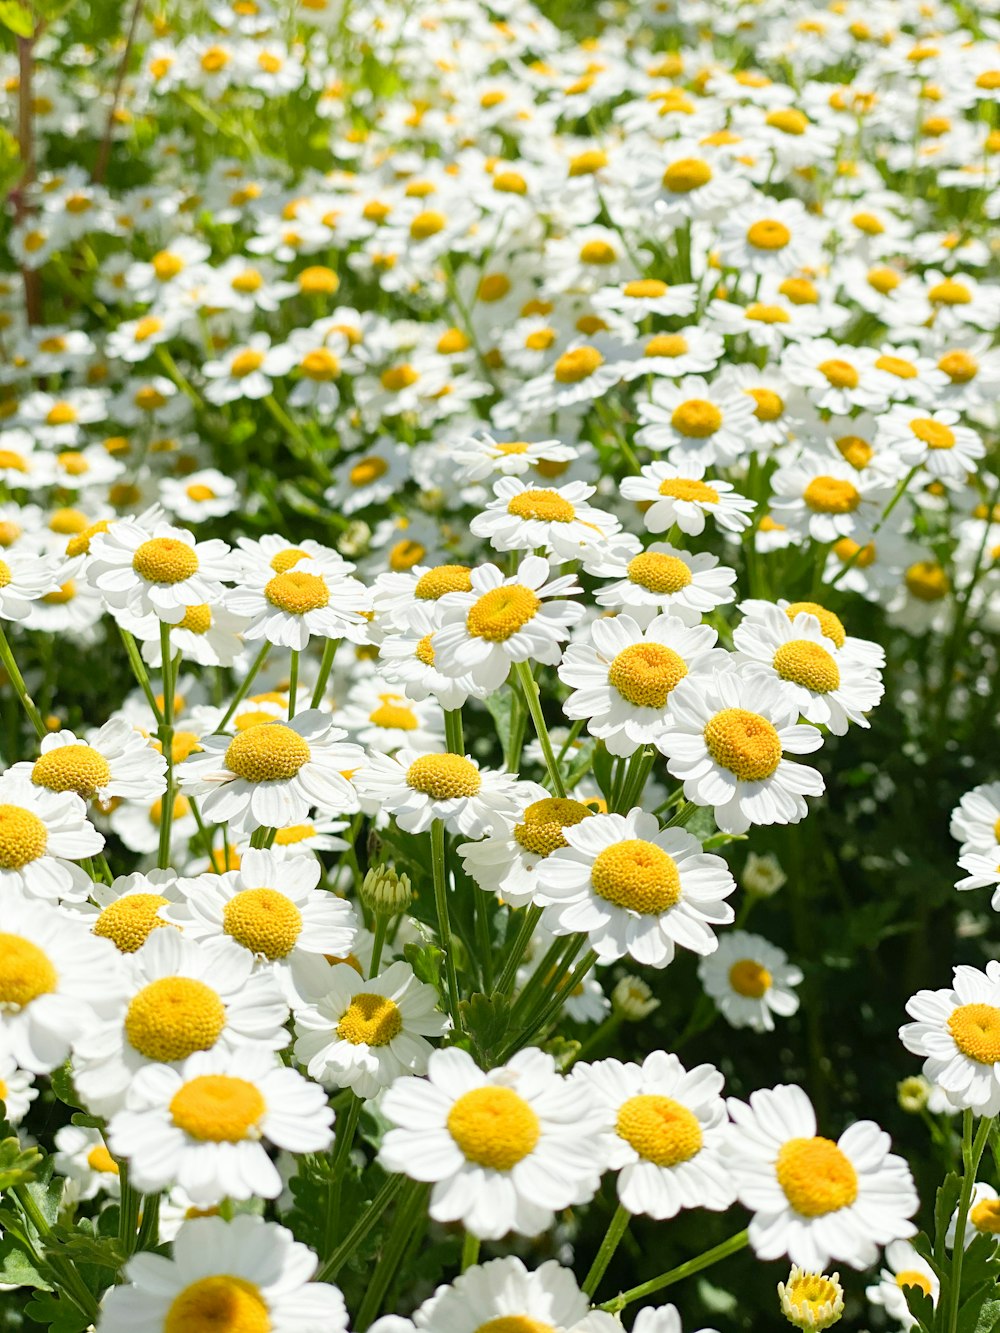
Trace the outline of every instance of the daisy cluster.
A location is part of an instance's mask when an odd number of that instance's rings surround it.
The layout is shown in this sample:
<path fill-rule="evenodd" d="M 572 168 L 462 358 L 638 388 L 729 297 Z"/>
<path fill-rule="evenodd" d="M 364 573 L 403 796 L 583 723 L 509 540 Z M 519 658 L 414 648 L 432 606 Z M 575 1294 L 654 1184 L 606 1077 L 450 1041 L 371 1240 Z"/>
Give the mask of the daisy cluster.
<path fill-rule="evenodd" d="M 806 961 L 745 926 L 786 877 L 770 852 L 733 853 L 759 829 L 790 836 L 835 783 L 830 756 L 866 732 L 895 672 L 909 719 L 995 718 L 1000 581 L 1000 478 L 993 472 L 1000 388 L 1000 279 L 988 229 L 1000 213 L 1000 24 L 939 0 L 809 5 L 671 0 L 595 8 L 579 41 L 529 3 L 240 0 L 134 8 L 127 38 L 99 50 L 64 16 L 14 5 L 19 55 L 3 54 L 9 140 L 19 144 L 0 275 L 0 657 L 5 675 L 0 802 L 0 1090 L 12 1136 L 0 1143 L 1 1277 L 37 1324 L 102 1333 L 612 1333 L 639 1300 L 632 1333 L 682 1333 L 655 1280 L 598 1302 L 597 1291 L 633 1218 L 664 1224 L 695 1209 L 742 1219 L 706 1263 L 749 1245 L 758 1262 L 790 1261 L 779 1308 L 798 1327 L 827 1328 L 846 1309 L 836 1264 L 870 1274 L 867 1298 L 904 1328 L 974 1300 L 961 1283 L 1000 1233 L 1000 1199 L 976 1171 L 1000 1105 L 1000 962 L 956 968 L 953 988 L 914 995 L 902 1043 L 925 1060 L 920 1109 L 963 1111 L 965 1188 L 940 1204 L 936 1247 L 916 1235 L 914 1175 L 882 1129 L 761 1071 L 762 1037 L 797 1014 Z M 952 817 L 968 889 L 1000 885 L 1000 785 L 972 790 Z M 672 1044 L 615 1048 L 682 983 L 688 1024 Z M 753 1068 L 675 1053 L 722 1018 Z M 611 1218 L 586 1276 L 580 1217 Z"/>

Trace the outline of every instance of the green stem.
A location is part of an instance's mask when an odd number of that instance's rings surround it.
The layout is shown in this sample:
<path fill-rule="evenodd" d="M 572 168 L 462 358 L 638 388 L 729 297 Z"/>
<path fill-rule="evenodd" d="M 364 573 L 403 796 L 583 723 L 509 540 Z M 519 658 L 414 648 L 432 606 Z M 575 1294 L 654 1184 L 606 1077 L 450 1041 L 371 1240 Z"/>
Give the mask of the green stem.
<path fill-rule="evenodd" d="M 225 714 L 215 730 L 215 735 L 223 732 L 242 701 L 248 695 L 253 682 L 262 667 L 271 648 L 271 643 L 265 640 L 257 656 L 254 660 L 246 676 L 233 698 Z"/>
<path fill-rule="evenodd" d="M 157 1193 L 144 1196 L 136 1248 L 142 1250 L 154 1248 L 158 1244 L 159 1234 L 160 1195 Z"/>
<path fill-rule="evenodd" d="M 748 1231 L 744 1229 L 711 1249 L 669 1271 L 638 1286 L 626 1291 L 609 1301 L 597 1307 L 610 1313 L 616 1313 L 634 1302 L 659 1291 L 709 1267 L 744 1248 L 748 1242 Z"/>
<path fill-rule="evenodd" d="M 327 1190 L 324 1233 L 325 1238 L 324 1251 L 329 1253 L 333 1248 L 340 1219 L 340 1204 L 344 1175 L 360 1118 L 363 1100 L 351 1092 L 348 1109 L 337 1128 L 334 1155 Z"/>
<path fill-rule="evenodd" d="M 53 1239 L 49 1224 L 30 1191 L 28 1186 L 22 1184 L 13 1186 L 13 1192 L 25 1216 L 37 1233 L 45 1251 L 45 1259 L 54 1271 L 60 1275 L 67 1295 L 92 1322 L 98 1314 L 98 1302 L 77 1271 L 73 1260 L 63 1257 Z"/>
<path fill-rule="evenodd" d="M 289 687 L 288 694 L 288 721 L 295 716 L 298 688 L 299 664 L 299 650 L 292 649 L 290 653 Z"/>
<path fill-rule="evenodd" d="M 444 709 L 446 743 L 449 753 L 465 755 L 462 716 L 461 709 Z"/>
<path fill-rule="evenodd" d="M 562 777 L 556 760 L 540 703 L 538 686 L 532 675 L 528 662 L 514 663 L 514 670 L 519 683 L 541 747 L 550 781 L 552 787 L 558 797 L 565 798 L 566 792 Z"/>
<path fill-rule="evenodd" d="M 665 824 L 664 828 L 679 827 L 684 827 L 698 808 L 697 803 L 690 801 L 686 801 Z"/>
<path fill-rule="evenodd" d="M 162 723 L 163 717 L 149 678 L 148 672 L 144 663 L 133 635 L 119 625 L 120 634 L 133 672 L 156 719 L 158 725 Z"/>
<path fill-rule="evenodd" d="M 27 691 L 25 684 L 2 626 L 0 626 L 0 659 L 23 708 L 39 738 L 43 738 L 47 733 L 45 725 L 37 708 Z"/>
<path fill-rule="evenodd" d="M 143 1196 L 135 1190 L 130 1181 L 127 1163 L 121 1162 L 119 1166 L 120 1199 L 119 1204 L 119 1241 L 126 1255 L 131 1257 L 137 1246 L 140 1214 L 142 1210 Z"/>
<path fill-rule="evenodd" d="M 445 829 L 443 821 L 436 819 L 432 821 L 431 834 L 432 866 L 435 904 L 437 916 L 440 946 L 444 950 L 449 1000 L 449 1008 L 456 1032 L 462 1034 L 463 1026 L 459 1004 L 460 996 L 452 938 L 448 900 L 445 839 Z"/>
<path fill-rule="evenodd" d="M 886 521 L 905 493 L 911 480 L 919 470 L 920 464 L 913 466 L 900 482 L 896 490 L 882 514 L 872 529 L 870 541 L 873 541 Z M 846 575 L 860 556 L 865 547 L 865 543 L 860 543 L 858 548 L 845 563 L 843 567 L 837 575 L 830 583 L 829 587 L 835 587 Z"/>
<path fill-rule="evenodd" d="M 631 1213 L 619 1203 L 602 1241 L 601 1245 L 581 1288 L 585 1295 L 593 1296 L 631 1220 Z"/>
<path fill-rule="evenodd" d="M 596 951 L 589 950 L 540 1011 L 536 1011 L 522 1033 L 505 1053 L 507 1058 L 526 1045 L 543 1031 L 593 967 L 597 960 Z M 572 959 L 580 946 L 579 942 L 567 960 Z"/>
<path fill-rule="evenodd" d="M 356 1317 L 355 1326 L 359 1333 L 364 1333 L 379 1312 L 386 1292 L 395 1275 L 409 1243 L 412 1231 L 424 1213 L 426 1186 L 410 1179 L 406 1184 L 393 1224 L 389 1230 L 381 1256 L 369 1281 L 361 1307 Z"/>
<path fill-rule="evenodd" d="M 170 864 L 170 842 L 175 794 L 173 764 L 173 754 L 175 683 L 171 654 L 170 627 L 165 621 L 160 623 L 161 666 L 163 701 L 163 716 L 158 730 L 163 756 L 166 761 L 166 789 L 162 798 L 160 812 L 158 863 L 159 869 L 168 869 Z"/>
<path fill-rule="evenodd" d="M 316 1272 L 315 1280 L 323 1282 L 333 1281 L 348 1258 L 357 1250 L 377 1224 L 385 1210 L 407 1182 L 403 1175 L 393 1175 L 388 1177 L 371 1203 L 363 1210 L 357 1222 L 337 1248 Z"/>
<path fill-rule="evenodd" d="M 532 905 L 523 912 L 520 926 L 496 983 L 496 990 L 505 994 L 509 992 L 515 979 L 517 970 L 526 952 L 537 925 L 543 914 L 543 909 Z"/>
<path fill-rule="evenodd" d="M 583 728 L 586 719 L 581 718 L 576 720 L 570 729 L 564 742 L 563 743 L 557 756 L 557 763 L 561 765 L 564 761 L 570 749 L 578 737 Z"/>
<path fill-rule="evenodd" d="M 335 656 L 340 640 L 336 639 L 327 639 L 324 646 L 319 672 L 311 701 L 311 707 L 315 709 L 320 706 L 333 665 Z"/>
<path fill-rule="evenodd" d="M 371 959 L 368 971 L 369 979 L 377 975 L 382 953 L 387 935 L 391 918 L 380 912 L 376 915 L 374 926 L 374 935 Z"/>
<path fill-rule="evenodd" d="M 478 1262 L 481 1243 L 480 1239 L 467 1231 L 464 1236 L 461 1263 L 461 1271 L 465 1272 L 469 1267 L 473 1266 Z"/>
<path fill-rule="evenodd" d="M 973 1113 L 969 1108 L 963 1114 L 962 1154 L 963 1164 L 963 1178 L 957 1214 L 952 1259 L 952 1268 L 949 1295 L 947 1333 L 956 1333 L 961 1299 L 962 1273 L 965 1248 L 965 1234 L 973 1191 L 980 1161 L 993 1125 L 992 1117 L 982 1117 L 974 1141 L 972 1135 Z"/>

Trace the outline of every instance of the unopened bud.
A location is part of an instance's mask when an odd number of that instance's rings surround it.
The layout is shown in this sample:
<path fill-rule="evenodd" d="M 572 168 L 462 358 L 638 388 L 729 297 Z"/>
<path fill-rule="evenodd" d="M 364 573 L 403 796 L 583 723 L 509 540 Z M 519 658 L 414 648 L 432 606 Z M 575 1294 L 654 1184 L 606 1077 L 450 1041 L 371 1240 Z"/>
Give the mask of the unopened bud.
<path fill-rule="evenodd" d="M 359 894 L 364 904 L 377 916 L 392 917 L 404 911 L 409 905 L 412 899 L 412 890 L 410 880 L 406 874 L 397 874 L 393 867 L 386 865 L 370 867 L 365 876 Z"/>
<path fill-rule="evenodd" d="M 347 526 L 337 541 L 337 547 L 341 554 L 348 557 L 359 555 L 366 550 L 371 537 L 371 530 L 368 524 L 362 520 L 352 520 Z"/>
<path fill-rule="evenodd" d="M 660 1002 L 653 997 L 649 986 L 641 979 L 635 976 L 629 975 L 622 978 L 615 986 L 612 995 L 612 1010 L 628 1021 L 639 1021 L 645 1018 L 659 1006 Z"/>
<path fill-rule="evenodd" d="M 776 856 L 772 852 L 760 856 L 752 852 L 747 857 L 741 879 L 742 887 L 749 893 L 762 898 L 774 896 L 788 880 Z"/>
<path fill-rule="evenodd" d="M 797 1266 L 792 1266 L 787 1283 L 779 1283 L 777 1288 L 781 1309 L 787 1320 L 799 1329 L 808 1330 L 822 1330 L 828 1328 L 840 1320 L 844 1310 L 843 1289 L 839 1281 L 839 1272 L 829 1276 L 823 1274 L 805 1272 Z"/>
<path fill-rule="evenodd" d="M 904 1079 L 897 1084 L 897 1100 L 901 1109 L 910 1114 L 917 1114 L 927 1106 L 931 1090 L 929 1082 L 922 1075 L 915 1075 Z"/>

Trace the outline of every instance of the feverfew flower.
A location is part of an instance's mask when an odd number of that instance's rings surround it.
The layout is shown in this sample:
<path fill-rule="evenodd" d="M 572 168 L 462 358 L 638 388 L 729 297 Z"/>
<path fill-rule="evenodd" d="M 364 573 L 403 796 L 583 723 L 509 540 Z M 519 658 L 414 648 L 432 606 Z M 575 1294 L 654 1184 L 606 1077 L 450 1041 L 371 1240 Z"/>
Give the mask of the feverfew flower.
<path fill-rule="evenodd" d="M 706 480 L 704 466 L 694 461 L 682 468 L 666 462 L 656 461 L 641 468 L 639 476 L 628 476 L 621 482 L 621 492 L 624 498 L 643 506 L 643 523 L 650 533 L 666 532 L 675 524 L 686 534 L 696 536 L 703 532 L 707 517 L 712 517 L 719 527 L 731 532 L 739 532 L 750 525 L 750 515 L 756 503 L 736 493 L 731 482 L 713 478 Z"/>
<path fill-rule="evenodd" d="M 470 837 L 482 836 L 517 810 L 519 782 L 516 776 L 480 768 L 472 757 L 449 753 L 427 753 L 401 748 L 392 755 L 371 754 L 358 781 L 359 790 L 372 809 L 393 816 L 400 828 L 412 834 L 428 830 L 433 820 L 441 819 L 450 831 Z"/>
<path fill-rule="evenodd" d="M 86 898 L 92 884 L 91 876 L 76 861 L 99 853 L 104 846 L 104 838 L 87 819 L 83 801 L 73 791 L 53 792 L 34 785 L 23 776 L 9 771 L 0 781 L 0 895 L 22 894 L 29 898 L 53 901 L 80 901 Z"/>
<path fill-rule="evenodd" d="M 494 548 L 501 551 L 548 549 L 554 557 L 564 561 L 579 558 L 585 548 L 601 544 L 620 530 L 620 522 L 614 516 L 593 508 L 587 502 L 596 489 L 583 482 L 572 482 L 561 488 L 530 487 L 515 477 L 502 477 L 494 485 L 495 499 L 488 503 L 484 511 L 471 521 L 470 530 L 474 535 L 488 539 Z"/>
<path fill-rule="evenodd" d="M 698 970 L 701 983 L 723 1017 L 734 1029 L 747 1027 L 758 1032 L 773 1031 L 775 1017 L 789 1017 L 797 1011 L 800 1000 L 794 988 L 801 983 L 803 974 L 799 968 L 789 963 L 785 952 L 762 937 L 735 929 L 720 936 L 718 948 L 714 954 L 700 960 Z"/>
<path fill-rule="evenodd" d="M 925 1057 L 923 1073 L 930 1082 L 940 1084 L 955 1107 L 970 1108 L 979 1116 L 991 1116 L 1000 1112 L 1000 963 L 991 960 L 984 971 L 968 966 L 954 968 L 952 989 L 921 990 L 907 1002 L 906 1010 L 915 1021 L 900 1028 L 900 1039 L 908 1051 Z"/>

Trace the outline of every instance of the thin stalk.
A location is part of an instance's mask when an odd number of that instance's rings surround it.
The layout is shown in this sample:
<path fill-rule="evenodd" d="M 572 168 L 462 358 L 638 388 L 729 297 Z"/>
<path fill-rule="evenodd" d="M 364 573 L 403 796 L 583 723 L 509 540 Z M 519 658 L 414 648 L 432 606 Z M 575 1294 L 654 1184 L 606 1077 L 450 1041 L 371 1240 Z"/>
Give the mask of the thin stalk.
<path fill-rule="evenodd" d="M 113 90 L 112 101 L 92 177 L 94 183 L 102 183 L 106 176 L 112 147 L 113 133 L 137 28 L 142 11 L 144 0 L 135 0 L 131 15 L 124 50 L 117 71 Z"/>
<path fill-rule="evenodd" d="M 496 983 L 496 991 L 506 994 L 513 985 L 517 970 L 524 956 L 536 927 L 543 914 L 543 909 L 532 905 L 523 912 L 520 926 Z"/>
<path fill-rule="evenodd" d="M 462 716 L 461 709 L 444 709 L 446 744 L 449 752 L 460 755 L 465 755 Z"/>
<path fill-rule="evenodd" d="M 880 517 L 872 529 L 870 541 L 873 541 L 886 521 L 905 493 L 911 480 L 919 470 L 919 465 L 915 465 L 903 478 L 898 485 L 896 490 Z M 864 544 L 860 544 L 858 548 L 846 562 L 838 574 L 830 583 L 829 587 L 835 587 L 854 565 L 864 549 Z"/>
<path fill-rule="evenodd" d="M 158 729 L 158 735 L 166 765 L 166 789 L 161 801 L 158 858 L 158 867 L 163 870 L 170 867 L 170 842 L 175 794 L 174 787 L 173 752 L 175 688 L 170 639 L 170 626 L 165 622 L 160 623 L 161 669 L 163 697 L 162 720 Z"/>
<path fill-rule="evenodd" d="M 119 1205 L 119 1241 L 126 1255 L 131 1256 L 137 1248 L 139 1220 L 142 1209 L 143 1196 L 131 1185 L 127 1163 L 122 1162 L 119 1166 L 120 1200 Z"/>
<path fill-rule="evenodd" d="M 533 677 L 528 662 L 514 663 L 514 670 L 519 683 L 541 747 L 551 786 L 558 797 L 565 798 L 566 791 L 555 756 L 541 707 L 538 686 Z"/>
<path fill-rule="evenodd" d="M 39 738 L 48 734 L 43 720 L 28 692 L 3 628 L 0 625 L 0 659 L 24 710 Z"/>
<path fill-rule="evenodd" d="M 436 818 L 432 823 L 431 832 L 432 867 L 435 903 L 441 947 L 444 951 L 449 1001 L 449 1009 L 456 1031 L 461 1034 L 463 1027 L 460 1009 L 460 994 L 452 938 L 448 900 L 445 837 L 444 822 Z"/>
<path fill-rule="evenodd" d="M 388 927 L 391 919 L 380 912 L 376 916 L 375 920 L 373 946 L 368 973 L 369 979 L 377 975 L 379 965 L 388 931 Z"/>
<path fill-rule="evenodd" d="M 582 1291 L 589 1296 L 593 1296 L 631 1220 L 631 1213 L 619 1203 L 588 1273 L 582 1285 Z"/>
<path fill-rule="evenodd" d="M 272 645 L 266 639 L 242 683 L 233 698 L 226 713 L 215 730 L 215 735 L 224 731 L 239 705 L 248 694 L 254 680 L 262 667 Z"/>
<path fill-rule="evenodd" d="M 299 664 L 299 650 L 292 649 L 290 653 L 289 688 L 288 713 L 288 721 L 295 716 L 298 688 Z"/>
<path fill-rule="evenodd" d="M 744 1229 L 711 1249 L 665 1273 L 625 1292 L 599 1306 L 600 1310 L 616 1313 L 634 1302 L 659 1291 L 709 1267 L 744 1248 L 748 1242 L 748 1231 Z"/>
<path fill-rule="evenodd" d="M 676 827 L 682 827 L 687 824 L 691 817 L 698 808 L 697 803 L 690 801 L 686 801 L 666 823 L 665 828 Z"/>
<path fill-rule="evenodd" d="M 481 1243 L 480 1239 L 467 1231 L 464 1236 L 461 1263 L 461 1271 L 465 1272 L 469 1267 L 473 1266 L 478 1262 Z"/>
<path fill-rule="evenodd" d="M 27 1186 L 21 1183 L 11 1189 L 24 1215 L 34 1228 L 43 1243 L 46 1260 L 61 1278 L 65 1292 L 70 1298 L 91 1321 L 96 1319 L 98 1312 L 98 1302 L 78 1273 L 72 1261 L 63 1257 L 52 1240 L 52 1233 L 48 1222 Z"/>
<path fill-rule="evenodd" d="M 360 1333 L 367 1329 L 379 1312 L 387 1290 L 398 1269 L 409 1243 L 412 1231 L 424 1213 L 426 1186 L 417 1181 L 408 1181 L 395 1218 L 389 1230 L 381 1256 L 369 1281 L 361 1307 L 356 1317 L 355 1326 Z"/>
<path fill-rule="evenodd" d="M 153 1248 L 158 1244 L 159 1232 L 160 1194 L 156 1193 L 144 1196 L 136 1248 L 140 1251 Z"/>
<path fill-rule="evenodd" d="M 144 663 L 133 635 L 119 625 L 120 634 L 133 672 L 159 725 L 163 720 L 162 711 L 158 703 L 150 681 L 148 672 Z"/>
<path fill-rule="evenodd" d="M 358 1220 L 341 1243 L 317 1271 L 315 1281 L 333 1282 L 346 1261 L 364 1241 L 377 1224 L 385 1210 L 406 1183 L 406 1178 L 401 1175 L 391 1175 L 386 1180 L 373 1200 L 362 1212 Z"/>
<path fill-rule="evenodd" d="M 320 706 L 329 679 L 340 640 L 336 639 L 327 639 L 324 645 L 318 676 L 311 700 L 311 707 L 315 709 Z"/>
<path fill-rule="evenodd" d="M 508 1058 L 543 1031 L 596 963 L 598 954 L 590 949 L 579 962 L 541 1011 L 536 1011 L 520 1036 L 505 1050 L 503 1058 Z"/>
<path fill-rule="evenodd" d="M 362 1107 L 362 1099 L 352 1092 L 349 1105 L 337 1128 L 335 1147 L 330 1177 L 327 1186 L 324 1233 L 325 1240 L 324 1251 L 328 1252 L 333 1248 L 338 1228 L 343 1181 L 350 1151 L 354 1141 Z"/>
<path fill-rule="evenodd" d="M 955 1235 L 953 1243 L 952 1268 L 949 1295 L 947 1333 L 956 1333 L 961 1299 L 961 1284 L 965 1247 L 964 1240 L 973 1191 L 980 1162 L 993 1125 L 993 1118 L 982 1117 L 974 1141 L 972 1135 L 973 1113 L 969 1108 L 963 1112 L 962 1154 L 963 1162 L 963 1179 L 956 1218 Z"/>

